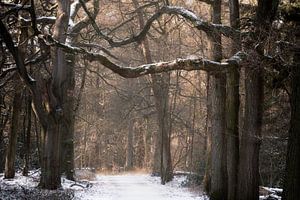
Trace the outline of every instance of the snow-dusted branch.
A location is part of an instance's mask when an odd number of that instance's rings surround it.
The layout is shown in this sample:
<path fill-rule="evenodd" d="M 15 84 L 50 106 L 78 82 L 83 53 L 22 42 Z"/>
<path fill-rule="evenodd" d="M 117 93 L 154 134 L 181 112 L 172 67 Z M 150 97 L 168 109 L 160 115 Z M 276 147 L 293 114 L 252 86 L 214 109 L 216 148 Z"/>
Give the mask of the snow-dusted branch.
<path fill-rule="evenodd" d="M 138 34 L 126 39 L 122 40 L 116 41 L 101 31 L 97 24 L 86 7 L 83 1 L 79 0 L 84 10 L 90 19 L 91 20 L 91 24 L 99 36 L 106 40 L 112 47 L 118 47 L 129 44 L 135 42 L 139 42 L 143 40 L 151 27 L 152 23 L 163 15 L 165 14 L 174 15 L 178 15 L 184 18 L 190 22 L 194 25 L 194 27 L 207 33 L 208 34 L 220 33 L 227 37 L 234 39 L 239 35 L 239 31 L 231 27 L 220 24 L 214 24 L 206 21 L 202 19 L 193 12 L 182 7 L 174 6 L 164 6 L 160 9 L 154 14 L 150 17 L 143 28 Z"/>
<path fill-rule="evenodd" d="M 195 27 L 199 30 L 205 31 L 208 34 L 216 33 L 220 33 L 227 37 L 232 38 L 232 39 L 236 38 L 235 36 L 239 35 L 239 31 L 229 26 L 227 26 L 220 24 L 215 24 L 208 22 L 204 20 L 199 17 L 193 12 L 184 8 L 175 6 L 166 6 L 161 9 L 162 14 L 167 13 L 165 14 L 170 14 L 179 15 L 190 21 Z"/>
<path fill-rule="evenodd" d="M 71 53 L 84 55 L 89 61 L 96 61 L 100 63 L 105 67 L 125 78 L 134 78 L 149 74 L 152 74 L 177 70 L 184 70 L 188 71 L 197 70 L 203 70 L 209 72 L 220 72 L 225 70 L 231 67 L 236 67 L 242 60 L 242 53 L 238 53 L 226 62 L 217 62 L 202 58 L 195 58 L 177 59 L 172 61 L 164 62 L 160 62 L 142 65 L 134 67 L 123 66 L 114 62 L 105 55 L 101 53 L 96 53 L 90 52 L 83 48 L 75 47 L 65 44 L 59 42 L 48 35 L 47 37 L 39 36 L 49 44 L 47 45 L 56 46 L 65 50 L 64 51 Z"/>
<path fill-rule="evenodd" d="M 40 16 L 42 17 L 37 17 L 36 20 L 37 23 L 40 24 L 54 24 L 56 20 L 56 17 L 52 17 Z M 20 18 L 20 19 L 23 23 L 25 25 L 31 25 L 32 20 L 30 19 L 25 18 L 21 17 Z"/>

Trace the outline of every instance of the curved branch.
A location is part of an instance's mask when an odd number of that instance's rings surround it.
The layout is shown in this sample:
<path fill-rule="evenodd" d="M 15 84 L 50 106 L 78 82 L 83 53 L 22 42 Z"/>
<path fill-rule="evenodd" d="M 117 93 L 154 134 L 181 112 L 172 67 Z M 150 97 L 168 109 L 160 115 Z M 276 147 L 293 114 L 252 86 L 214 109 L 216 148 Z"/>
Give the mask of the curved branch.
<path fill-rule="evenodd" d="M 18 48 L 19 47 L 16 47 L 10 34 L 1 20 L 0 21 L 0 36 L 2 37 L 3 41 L 6 45 L 6 46 L 11 53 L 16 63 L 17 69 L 20 75 L 27 85 L 32 85 L 33 82 L 36 82 L 31 78 L 33 77 L 30 77 L 24 64 L 24 61 Z"/>
<path fill-rule="evenodd" d="M 202 58 L 195 58 L 177 59 L 172 61 L 147 64 L 142 65 L 134 67 L 123 66 L 114 62 L 104 55 L 100 53 L 96 53 L 90 52 L 82 48 L 70 46 L 59 42 L 48 35 L 47 37 L 40 36 L 48 45 L 55 46 L 64 49 L 64 51 L 75 54 L 81 54 L 85 56 L 89 61 L 97 61 L 107 68 L 123 77 L 128 78 L 134 78 L 149 74 L 152 74 L 177 70 L 184 70 L 188 71 L 197 70 L 203 70 L 209 72 L 221 72 L 226 70 L 232 67 L 236 67 L 243 60 L 244 53 L 239 52 L 232 57 L 226 62 L 217 62 Z"/>
<path fill-rule="evenodd" d="M 196 29 L 203 31 L 210 35 L 215 33 L 222 34 L 225 36 L 233 39 L 237 37 L 240 33 L 239 31 L 231 27 L 220 24 L 214 24 L 206 21 L 197 16 L 195 13 L 182 7 L 172 6 L 164 6 L 160 9 L 153 15 L 149 18 L 142 30 L 136 35 L 132 37 L 119 41 L 115 41 L 110 37 L 103 33 L 98 26 L 90 13 L 84 3 L 80 0 L 80 2 L 84 10 L 90 19 L 91 24 L 99 36 L 103 38 L 113 47 L 118 47 L 126 45 L 135 42 L 141 42 L 145 37 L 151 27 L 152 23 L 163 15 L 165 14 L 174 15 L 178 15 L 184 18 L 193 24 Z"/>

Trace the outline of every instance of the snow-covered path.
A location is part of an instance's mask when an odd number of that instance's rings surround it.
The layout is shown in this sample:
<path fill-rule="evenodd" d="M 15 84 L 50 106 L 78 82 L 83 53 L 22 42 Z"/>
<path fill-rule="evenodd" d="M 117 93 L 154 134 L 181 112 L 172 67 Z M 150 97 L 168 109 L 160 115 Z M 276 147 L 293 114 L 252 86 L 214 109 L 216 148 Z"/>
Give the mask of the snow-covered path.
<path fill-rule="evenodd" d="M 93 183 L 93 187 L 87 190 L 77 190 L 75 193 L 75 199 L 94 200 L 156 200 L 202 200 L 207 199 L 203 196 L 197 195 L 192 193 L 186 188 L 180 187 L 180 180 L 176 179 L 170 183 L 161 186 L 159 178 L 152 177 L 148 175 L 132 174 L 127 174 L 125 175 L 97 175 L 96 179 Z"/>

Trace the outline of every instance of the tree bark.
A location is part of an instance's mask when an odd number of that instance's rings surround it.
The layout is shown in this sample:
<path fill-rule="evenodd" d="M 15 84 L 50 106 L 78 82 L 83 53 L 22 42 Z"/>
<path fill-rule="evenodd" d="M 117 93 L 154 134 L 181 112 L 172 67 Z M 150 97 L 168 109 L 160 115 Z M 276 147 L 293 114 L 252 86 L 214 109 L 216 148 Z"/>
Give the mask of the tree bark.
<path fill-rule="evenodd" d="M 62 131 L 61 137 L 62 135 L 61 142 L 61 173 L 65 173 L 67 179 L 74 180 L 74 137 L 75 115 L 74 107 L 75 105 L 75 98 L 74 94 L 75 84 L 75 74 L 74 70 L 75 66 L 75 54 L 67 54 L 66 59 L 68 60 L 66 70 L 66 79 L 63 84 L 63 88 L 62 107 L 63 111 L 62 122 L 61 133 Z"/>
<path fill-rule="evenodd" d="M 170 74 L 163 74 L 162 77 L 157 78 L 157 75 L 152 75 L 153 85 L 153 90 L 157 112 L 159 130 L 158 135 L 161 139 L 161 147 L 159 148 L 161 156 L 161 162 L 160 160 L 161 166 L 160 172 L 161 174 L 161 180 L 162 184 L 171 181 L 173 177 L 171 161 L 170 140 L 170 122 L 169 99 L 169 84 Z"/>
<path fill-rule="evenodd" d="M 236 67 L 229 70 L 226 76 L 227 77 L 226 86 L 226 128 L 227 150 L 227 163 L 228 185 L 228 199 L 232 200 L 236 199 L 236 195 L 238 176 L 238 170 L 239 148 L 239 103 L 239 78 L 240 80 L 239 71 L 239 67 L 237 64 Z M 238 29 L 239 27 L 239 0 L 229 0 L 230 18 L 230 23 L 231 27 Z M 236 39 L 231 41 L 231 55 L 234 55 L 240 48 L 239 36 Z"/>
<path fill-rule="evenodd" d="M 206 193 L 208 194 L 210 193 L 211 183 L 211 150 L 212 146 L 211 145 L 212 135 L 211 130 L 212 132 L 211 115 L 211 109 L 212 111 L 211 104 L 211 87 L 209 84 L 211 83 L 210 78 L 210 76 L 207 72 L 207 84 L 206 88 L 207 94 L 206 106 L 207 110 L 206 119 L 206 160 L 205 173 L 203 181 L 203 185 Z"/>
<path fill-rule="evenodd" d="M 151 133 L 149 125 L 149 119 L 150 118 L 146 117 L 144 119 L 146 126 L 144 136 L 144 147 L 145 145 L 144 153 L 145 157 L 144 158 L 144 168 L 148 170 L 149 168 L 150 170 L 151 162 L 150 156 L 151 154 Z"/>
<path fill-rule="evenodd" d="M 245 200 L 259 199 L 259 154 L 261 139 L 262 118 L 263 110 L 264 77 L 263 68 L 265 66 L 261 66 L 254 64 L 250 64 L 249 66 L 245 66 L 245 108 L 244 127 L 240 139 L 240 146 L 238 191 L 237 190 L 238 199 Z M 246 48 L 252 56 L 256 56 L 260 63 L 262 63 L 262 57 L 265 55 L 261 55 L 264 49 L 264 43 L 271 25 L 276 13 L 278 5 L 278 1 L 276 0 L 271 1 L 259 0 L 258 3 L 255 20 L 255 28 L 252 40 L 252 43 L 247 44 Z M 256 42 L 260 42 L 258 46 Z"/>
<path fill-rule="evenodd" d="M 75 116 L 77 109 L 75 102 L 74 90 L 75 88 L 75 63 L 76 59 L 74 54 L 70 53 L 66 53 L 66 60 L 69 62 L 66 62 L 65 75 L 62 87 L 62 97 L 61 97 L 63 113 L 62 120 L 62 126 L 61 133 L 62 131 L 61 148 L 62 148 L 61 155 L 61 173 L 65 173 L 67 179 L 74 180 L 74 136 L 75 120 Z M 80 31 L 88 25 L 88 21 L 81 21 L 81 25 L 77 24 L 68 30 L 68 44 L 73 45 L 77 42 Z M 99 0 L 94 0 L 93 5 L 94 12 L 93 17 L 95 18 L 99 9 Z M 71 17 L 69 15 L 70 20 L 74 21 L 77 13 L 75 10 Z M 77 103 L 79 106 L 79 103 L 81 96 L 77 98 Z M 83 89 L 85 80 L 84 82 L 83 80 L 81 90 Z M 86 69 L 83 76 L 85 79 Z M 79 2 L 73 2 L 75 4 Z"/>
<path fill-rule="evenodd" d="M 227 182 L 226 159 L 226 150 L 225 127 L 225 108 L 226 86 L 226 79 L 223 73 L 217 73 L 211 76 L 209 85 L 211 86 L 211 109 L 212 137 L 211 146 L 212 144 L 211 155 L 211 183 L 210 198 L 213 200 L 221 200 L 227 199 Z M 212 54 L 213 60 L 218 61 L 222 59 L 221 35 L 213 33 L 209 37 L 213 43 L 212 48 Z M 212 8 L 212 19 L 213 23 L 217 24 L 221 24 L 221 0 L 213 1 Z"/>
<path fill-rule="evenodd" d="M 127 142 L 126 155 L 127 153 L 126 160 L 126 170 L 132 170 L 133 168 L 133 155 L 134 151 L 133 144 L 134 125 L 134 119 L 129 119 L 128 127 Z"/>
<path fill-rule="evenodd" d="M 64 51 L 57 47 L 51 49 L 52 53 L 51 55 L 52 59 L 53 73 L 53 78 L 51 83 L 48 89 L 49 101 L 51 109 L 48 114 L 47 119 L 48 124 L 43 126 L 43 131 L 45 135 L 45 142 L 43 152 L 42 167 L 43 165 L 42 172 L 40 182 L 40 187 L 47 189 L 56 189 L 61 187 L 61 181 L 60 174 L 61 170 L 60 165 L 61 141 L 61 137 L 62 129 L 64 126 L 63 121 L 64 107 L 64 101 L 65 93 L 64 84 L 67 79 L 67 70 L 66 56 Z M 53 37 L 57 40 L 63 43 L 66 41 L 66 34 L 68 27 L 70 11 L 70 0 L 64 1 L 58 1 L 58 9 L 56 22 L 53 29 Z"/>
<path fill-rule="evenodd" d="M 19 128 L 20 122 L 20 116 L 22 100 L 21 94 L 18 88 L 16 86 L 16 90 L 14 95 L 13 104 L 13 109 L 12 118 L 9 136 L 9 140 L 7 148 L 5 166 L 5 171 L 4 178 L 14 178 L 15 174 L 15 164 L 16 146 L 18 133 L 20 126 Z"/>
<path fill-rule="evenodd" d="M 45 135 L 45 143 L 43 147 L 41 169 L 42 169 L 39 186 L 44 189 L 48 189 L 53 190 L 58 188 L 61 187 L 60 164 L 60 125 L 57 121 L 54 116 L 48 118 L 48 124 L 47 128 L 43 127 L 43 131 Z"/>
<path fill-rule="evenodd" d="M 31 127 L 32 123 L 31 117 L 32 119 L 31 112 L 31 98 L 29 95 L 26 100 L 27 100 L 26 105 L 27 112 L 26 113 L 27 122 L 27 126 L 25 134 L 24 154 L 24 163 L 23 172 L 22 172 L 24 176 L 28 176 L 30 160 L 30 151 L 31 133 Z"/>
<path fill-rule="evenodd" d="M 247 67 L 245 71 L 247 75 L 245 79 L 245 90 L 246 94 L 245 101 L 245 118 L 243 132 L 241 133 L 240 154 L 239 161 L 240 159 L 239 170 L 238 195 L 238 199 L 243 200 L 249 200 L 258 199 L 259 195 L 259 153 L 261 132 L 262 114 L 263 90 L 263 82 L 262 71 L 259 66 L 256 70 Z"/>
<path fill-rule="evenodd" d="M 300 195 L 300 189 L 299 191 L 300 181 L 300 48 L 299 50 L 300 44 L 300 25 L 299 21 L 295 21 L 295 41 L 296 47 L 294 55 L 294 65 L 291 72 L 292 76 L 291 89 L 292 87 L 291 98 L 291 117 L 289 134 L 287 155 L 286 168 L 286 173 L 283 197 L 284 200 L 291 200 L 298 199 Z"/>
<path fill-rule="evenodd" d="M 9 118 L 8 112 L 9 114 L 10 112 L 10 108 L 6 108 L 8 109 L 6 114 L 5 115 L 3 110 L 2 112 L 2 106 L 0 106 L 0 120 L 1 118 L 0 125 L 0 173 L 2 173 L 5 169 L 5 152 L 4 135 L 4 130 Z M 4 96 L 0 98 L 3 98 L 3 102 L 4 100 Z"/>

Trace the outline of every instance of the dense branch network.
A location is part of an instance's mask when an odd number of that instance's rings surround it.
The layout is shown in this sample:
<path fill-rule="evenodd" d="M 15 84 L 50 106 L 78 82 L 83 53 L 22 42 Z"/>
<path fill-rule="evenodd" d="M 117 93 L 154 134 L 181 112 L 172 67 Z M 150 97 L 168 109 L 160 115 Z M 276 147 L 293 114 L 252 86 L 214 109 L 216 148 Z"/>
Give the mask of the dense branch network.
<path fill-rule="evenodd" d="M 227 37 L 233 39 L 237 38 L 240 33 L 239 31 L 231 27 L 220 24 L 214 24 L 206 21 L 197 16 L 195 13 L 182 7 L 174 6 L 164 6 L 153 14 L 148 20 L 142 30 L 138 34 L 126 39 L 118 41 L 115 41 L 110 37 L 101 31 L 97 24 L 88 10 L 83 0 L 79 0 L 84 10 L 90 19 L 91 20 L 91 24 L 99 36 L 104 39 L 113 47 L 118 47 L 126 45 L 135 42 L 140 42 L 144 39 L 152 25 L 154 21 L 155 21 L 163 15 L 165 14 L 174 15 L 179 15 L 193 24 L 196 29 L 204 31 L 207 34 L 211 35 L 215 33 L 218 34 L 222 34 Z"/>
<path fill-rule="evenodd" d="M 172 61 L 155 63 L 142 65 L 135 67 L 122 66 L 122 65 L 116 63 L 109 59 L 108 55 L 115 58 L 104 48 L 100 48 L 103 53 L 96 53 L 88 51 L 83 48 L 73 46 L 59 42 L 49 35 L 41 34 L 40 31 L 38 37 L 44 40 L 46 44 L 59 47 L 70 53 L 82 54 L 91 61 L 98 61 L 105 67 L 122 76 L 128 78 L 133 78 L 148 74 L 160 73 L 175 70 L 185 70 L 189 71 L 194 70 L 202 70 L 212 72 L 224 71 L 230 67 L 235 67 L 241 59 L 241 53 L 238 53 L 226 62 L 217 62 L 202 58 L 195 58 L 177 59 Z M 150 28 L 153 22 L 163 15 L 165 14 L 174 15 L 178 15 L 184 18 L 193 24 L 196 28 L 205 32 L 208 34 L 220 33 L 229 38 L 233 38 L 240 32 L 230 27 L 219 24 L 213 24 L 206 21 L 197 16 L 195 13 L 181 7 L 171 6 L 164 6 L 149 18 L 144 27 L 137 35 L 120 41 L 115 41 L 100 30 L 95 21 L 95 16 L 89 12 L 83 0 L 79 0 L 82 7 L 88 16 L 88 20 L 92 25 L 96 32 L 103 38 L 113 47 L 117 47 L 129 44 L 135 42 L 140 42 L 144 39 Z M 17 67 L 23 78 L 29 85 L 30 80 L 25 67 L 21 64 L 16 62 Z M 55 20 L 51 18 L 38 17 L 35 19 L 31 19 L 33 26 L 37 23 L 53 22 Z M 6 30 L 1 32 L 2 37 L 4 37 L 3 33 L 9 33 L 2 22 L 1 29 Z M 12 56 L 17 54 L 15 51 Z M 32 12 L 32 8 L 30 7 L 30 11 Z M 11 50 L 16 51 L 12 47 Z"/>

